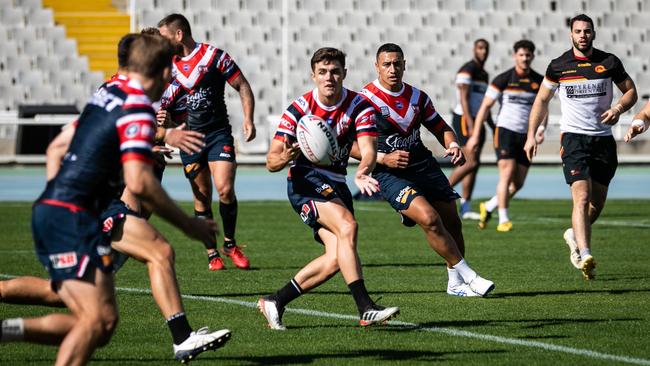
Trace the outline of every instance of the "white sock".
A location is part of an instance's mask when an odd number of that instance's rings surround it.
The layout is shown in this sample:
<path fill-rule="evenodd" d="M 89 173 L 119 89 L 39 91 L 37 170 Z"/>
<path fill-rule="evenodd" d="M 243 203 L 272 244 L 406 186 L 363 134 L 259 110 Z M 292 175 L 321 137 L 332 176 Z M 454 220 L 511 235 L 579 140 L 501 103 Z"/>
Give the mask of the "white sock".
<path fill-rule="evenodd" d="M 448 288 L 453 288 L 457 286 L 461 285 L 464 283 L 463 279 L 455 268 L 447 268 L 448 276 Z"/>
<path fill-rule="evenodd" d="M 499 224 L 501 224 L 510 220 L 508 216 L 508 209 L 506 208 L 500 208 L 498 209 L 499 219 Z"/>
<path fill-rule="evenodd" d="M 584 249 L 580 249 L 580 254 L 581 258 L 585 258 L 587 256 L 591 256 L 591 253 L 590 248 L 582 248 Z"/>
<path fill-rule="evenodd" d="M 11 319 L 7 319 L 2 321 L 1 326 L 1 337 L 0 341 L 5 342 L 18 341 L 22 341 L 24 338 L 24 320 L 21 318 L 15 318 Z"/>
<path fill-rule="evenodd" d="M 490 199 L 490 200 L 485 203 L 486 210 L 489 212 L 492 212 L 498 205 L 498 200 L 496 195 Z"/>
<path fill-rule="evenodd" d="M 471 269 L 464 259 L 461 259 L 457 264 L 453 266 L 453 270 L 454 268 L 462 278 L 465 283 L 469 283 L 476 278 L 477 275 L 475 271 Z"/>

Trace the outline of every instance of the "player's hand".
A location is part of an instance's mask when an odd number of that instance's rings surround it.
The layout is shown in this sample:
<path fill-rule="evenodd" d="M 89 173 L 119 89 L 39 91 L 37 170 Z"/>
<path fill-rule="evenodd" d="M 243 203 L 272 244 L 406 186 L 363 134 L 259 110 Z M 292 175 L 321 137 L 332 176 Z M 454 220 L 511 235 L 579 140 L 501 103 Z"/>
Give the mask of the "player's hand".
<path fill-rule="evenodd" d="M 539 128 L 538 128 L 535 135 L 535 140 L 537 144 L 542 144 L 545 138 L 545 129 Z"/>
<path fill-rule="evenodd" d="M 601 115 L 602 120 L 601 121 L 602 124 L 609 125 L 614 125 L 619 121 L 620 113 L 618 109 L 614 108 L 610 108 Z"/>
<path fill-rule="evenodd" d="M 524 149 L 525 152 L 528 159 L 528 160 L 532 162 L 534 156 L 536 155 L 537 151 L 537 145 L 538 145 L 535 138 L 532 138 L 528 137 L 525 144 Z"/>
<path fill-rule="evenodd" d="M 152 151 L 155 155 L 162 156 L 164 160 L 165 157 L 171 159 L 172 159 L 172 155 L 170 154 L 174 151 L 173 150 L 166 147 L 167 146 L 156 145 L 152 147 Z"/>
<path fill-rule="evenodd" d="M 379 191 L 379 182 L 367 174 L 368 166 L 358 170 L 355 174 L 354 180 L 361 193 L 366 195 L 371 196 Z"/>
<path fill-rule="evenodd" d="M 256 136 L 256 128 L 253 122 L 254 121 L 247 120 L 249 121 L 244 121 L 243 126 L 243 130 L 245 138 L 245 141 L 248 142 L 252 141 Z"/>
<path fill-rule="evenodd" d="M 407 167 L 409 162 L 409 152 L 402 150 L 396 150 L 392 152 L 384 155 L 381 164 L 386 166 L 390 168 L 397 168 L 402 169 Z"/>
<path fill-rule="evenodd" d="M 281 153 L 281 159 L 287 163 L 296 159 L 297 157 L 301 152 L 298 142 L 291 143 L 285 139 L 283 149 Z"/>
<path fill-rule="evenodd" d="M 455 145 L 445 150 L 445 155 L 444 153 L 443 157 L 450 157 L 451 161 L 451 163 L 455 166 L 461 166 L 465 164 L 466 160 L 463 153 L 462 152 L 461 148 L 455 144 Z"/>
<path fill-rule="evenodd" d="M 170 126 L 172 121 L 171 118 L 171 114 L 166 110 L 160 109 L 156 114 L 156 119 L 158 126 Z"/>
<path fill-rule="evenodd" d="M 169 145 L 180 149 L 188 154 L 197 153 L 201 152 L 201 150 L 205 145 L 203 140 L 205 136 L 201 133 L 194 131 L 184 130 L 186 124 L 184 123 L 175 128 L 166 129 L 164 142 Z"/>
<path fill-rule="evenodd" d="M 191 217 L 187 223 L 184 229 L 185 234 L 189 237 L 200 241 L 205 244 L 216 245 L 216 236 L 219 232 L 217 224 L 211 219 L 206 219 Z"/>
<path fill-rule="evenodd" d="M 640 122 L 642 123 L 636 123 L 636 121 L 634 121 L 627 131 L 624 137 L 624 141 L 627 142 L 631 141 L 634 137 L 644 132 L 645 130 L 645 122 L 641 121 Z"/>

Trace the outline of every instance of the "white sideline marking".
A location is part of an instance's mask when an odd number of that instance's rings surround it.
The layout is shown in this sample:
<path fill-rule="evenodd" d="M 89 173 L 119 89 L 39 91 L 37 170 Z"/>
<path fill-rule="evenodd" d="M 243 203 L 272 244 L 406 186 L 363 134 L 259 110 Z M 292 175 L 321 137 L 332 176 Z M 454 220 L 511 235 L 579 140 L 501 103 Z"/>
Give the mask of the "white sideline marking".
<path fill-rule="evenodd" d="M 517 346 L 522 346 L 582 356 L 597 359 L 628 363 L 632 364 L 650 366 L 650 360 L 638 358 L 608 354 L 589 350 L 568 347 L 535 341 L 531 341 L 477 333 L 450 328 L 434 327 L 423 327 L 415 323 L 399 321 L 388 321 L 389 325 L 399 326 L 416 329 L 427 332 L 447 334 L 453 336 L 477 339 L 485 341 Z M 325 312 L 305 309 L 290 308 L 286 308 L 286 312 L 310 316 L 337 319 L 358 321 L 358 316 Z M 218 297 L 187 295 L 180 295 L 183 299 L 215 302 L 236 305 L 251 308 L 256 308 L 256 302 L 251 302 Z M 116 287 L 117 291 L 126 293 L 151 294 L 150 290 L 134 288 Z M 14 278 L 15 276 L 4 274 L 0 274 L 0 278 Z"/>

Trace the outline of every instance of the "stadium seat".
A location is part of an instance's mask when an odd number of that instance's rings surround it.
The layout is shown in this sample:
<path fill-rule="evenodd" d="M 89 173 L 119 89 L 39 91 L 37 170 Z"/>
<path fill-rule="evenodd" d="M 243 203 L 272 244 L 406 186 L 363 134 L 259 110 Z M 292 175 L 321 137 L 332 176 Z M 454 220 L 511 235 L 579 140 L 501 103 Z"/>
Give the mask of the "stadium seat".
<path fill-rule="evenodd" d="M 58 54 L 47 54 L 49 55 L 38 56 L 36 57 L 35 66 L 38 70 L 49 72 L 55 72 L 60 71 L 62 67 L 60 58 Z"/>
<path fill-rule="evenodd" d="M 409 10 L 409 1 L 399 0 L 385 0 L 384 5 L 385 5 L 385 9 L 390 11 L 392 12 Z"/>
<path fill-rule="evenodd" d="M 381 11 L 383 8 L 382 0 L 357 0 L 357 9 L 364 12 L 371 13 L 369 12 Z"/>
<path fill-rule="evenodd" d="M 185 9 L 187 9 L 191 10 L 195 12 L 199 12 L 207 10 L 210 10 L 214 8 L 212 2 L 212 0 L 186 0 L 185 5 Z"/>
<path fill-rule="evenodd" d="M 558 11 L 567 14 L 576 14 L 576 15 L 585 11 L 585 0 L 563 0 L 561 1 L 555 2 L 556 6 L 556 11 Z"/>
<path fill-rule="evenodd" d="M 182 2 L 180 2 L 176 0 L 156 0 L 157 8 L 160 9 L 164 10 L 167 14 L 173 12 L 184 13 L 183 11 Z"/>
<path fill-rule="evenodd" d="M 139 28 L 150 27 L 155 27 L 162 18 L 166 16 L 168 12 L 166 10 L 159 8 L 153 9 L 143 9 L 140 16 L 139 24 Z"/>
<path fill-rule="evenodd" d="M 511 13 L 503 11 L 493 12 L 485 13 L 484 18 L 484 26 L 489 28 L 493 28 L 496 32 L 500 27 L 509 27 L 511 24 Z"/>
<path fill-rule="evenodd" d="M 605 13 L 602 18 L 603 22 L 602 26 L 610 28 L 622 28 L 628 26 L 629 22 L 627 14 L 621 13 Z"/>
<path fill-rule="evenodd" d="M 57 85 L 70 84 L 77 83 L 79 78 L 78 77 L 79 72 L 75 70 L 67 69 L 61 69 L 63 70 L 55 71 L 50 73 L 50 79 L 53 84 Z"/>
<path fill-rule="evenodd" d="M 460 28 L 446 28 L 442 30 L 440 41 L 445 42 L 460 42 L 458 43 L 468 42 L 467 32 L 465 28 L 458 27 Z"/>
<path fill-rule="evenodd" d="M 50 42 L 57 40 L 61 40 L 66 38 L 66 31 L 64 27 L 60 25 L 50 26 L 45 26 L 41 27 L 40 25 L 33 25 L 34 30 L 35 29 L 37 37 L 46 39 Z"/>
<path fill-rule="evenodd" d="M 336 12 L 345 11 L 352 11 L 354 8 L 354 1 L 346 0 L 328 0 L 326 4 L 327 9 L 331 11 L 338 11 Z"/>
<path fill-rule="evenodd" d="M 296 0 L 297 4 L 297 8 L 302 11 L 315 12 L 319 11 L 323 11 L 327 10 L 325 5 L 326 1 L 320 0 Z M 291 0 L 288 1 L 291 3 Z"/>
<path fill-rule="evenodd" d="M 455 26 L 463 27 L 469 29 L 476 28 L 482 25 L 483 21 L 482 17 L 479 13 L 471 11 L 467 11 L 462 13 L 456 14 L 453 19 L 454 19 Z"/>
<path fill-rule="evenodd" d="M 30 70 L 32 66 L 32 58 L 27 55 L 21 54 L 19 55 L 14 53 L 6 55 L 7 65 L 7 69 L 15 73 L 21 73 L 19 72 Z"/>
<path fill-rule="evenodd" d="M 34 26 L 45 27 L 50 27 L 54 26 L 53 13 L 52 9 L 48 8 L 34 8 L 27 14 L 26 18 L 27 24 Z"/>
<path fill-rule="evenodd" d="M 440 10 L 439 6 L 438 1 L 424 0 L 413 0 L 412 5 L 412 6 L 416 13 L 418 13 L 426 11 L 430 12 Z"/>
<path fill-rule="evenodd" d="M 41 84 L 39 85 L 29 86 L 27 89 L 27 99 L 28 103 L 33 104 L 52 104 L 56 102 L 56 88 L 49 84 Z"/>
<path fill-rule="evenodd" d="M 535 27 L 539 26 L 539 19 L 538 14 L 531 12 L 521 12 L 512 14 L 511 18 L 511 23 L 513 27 L 528 28 Z"/>
<path fill-rule="evenodd" d="M 521 0 L 496 0 L 496 10 L 503 11 L 513 12 L 517 12 L 523 10 L 523 1 Z"/>
<path fill-rule="evenodd" d="M 616 11 L 620 11 L 629 12 L 633 14 L 639 12 L 644 11 L 648 11 L 649 7 L 643 7 L 643 2 L 638 0 L 617 0 L 613 2 L 615 12 Z"/>
<path fill-rule="evenodd" d="M 25 39 L 23 47 L 23 53 L 24 53 L 33 57 L 40 56 L 44 56 L 48 54 L 48 44 L 46 40 L 40 39 Z"/>
<path fill-rule="evenodd" d="M 69 55 L 64 55 L 60 62 L 64 65 L 68 65 L 66 69 L 81 71 L 80 70 L 89 70 L 88 60 L 86 56 L 81 56 L 73 55 L 67 54 Z"/>
<path fill-rule="evenodd" d="M 540 22 L 539 25 L 543 27 L 552 28 L 557 28 L 568 29 L 568 23 L 569 16 L 559 13 L 544 12 L 546 13 L 540 13 L 539 18 Z"/>
<path fill-rule="evenodd" d="M 450 11 L 455 12 L 465 12 L 467 9 L 466 2 L 461 0 L 462 1 L 456 0 L 440 0 L 439 3 L 439 8 L 442 10 Z"/>
<path fill-rule="evenodd" d="M 524 4 L 524 10 L 537 13 L 544 12 L 549 12 L 552 10 L 550 5 L 552 1 L 546 0 L 523 0 Z"/>
<path fill-rule="evenodd" d="M 25 23 L 23 9 L 21 8 L 8 7 L 3 9 L 0 12 L 0 20 L 2 24 L 6 27 L 11 27 L 9 26 L 18 27 L 23 27 Z"/>
<path fill-rule="evenodd" d="M 589 12 L 605 12 L 612 11 L 613 9 L 613 2 L 610 0 L 587 0 L 586 4 L 586 8 L 585 10 Z"/>
<path fill-rule="evenodd" d="M 42 9 L 43 5 L 41 0 L 15 0 L 14 2 L 16 6 L 21 7 L 25 9 Z"/>
<path fill-rule="evenodd" d="M 422 22 L 423 26 L 428 26 L 427 30 L 431 31 L 440 29 L 445 28 L 452 27 L 452 22 L 454 15 L 453 13 L 444 11 L 433 11 L 429 12 L 422 12 Z"/>
<path fill-rule="evenodd" d="M 329 11 L 323 12 L 315 12 L 310 18 L 310 25 L 314 26 L 323 27 L 337 27 L 339 24 L 339 22 L 337 14 Z"/>
<path fill-rule="evenodd" d="M 53 46 L 52 50 L 56 53 L 64 55 L 77 55 L 77 43 L 75 39 L 64 39 L 62 40 L 53 40 Z"/>
<path fill-rule="evenodd" d="M 467 2 L 468 8 L 470 10 L 472 10 L 482 12 L 489 12 L 495 10 L 495 5 L 493 0 L 472 0 Z"/>
<path fill-rule="evenodd" d="M 399 44 L 404 44 L 409 42 L 410 36 L 409 28 L 395 27 L 391 27 L 393 28 L 388 28 L 383 31 L 380 35 L 380 39 L 382 43 L 387 43 L 387 42 Z"/>
<path fill-rule="evenodd" d="M 215 46 L 219 47 L 220 44 L 235 42 L 237 34 L 237 28 L 225 27 L 224 26 L 212 25 L 208 30 L 210 40 Z"/>
<path fill-rule="evenodd" d="M 252 27 L 254 24 L 255 12 L 251 11 L 229 11 L 224 17 L 224 25 L 240 28 L 243 27 Z"/>

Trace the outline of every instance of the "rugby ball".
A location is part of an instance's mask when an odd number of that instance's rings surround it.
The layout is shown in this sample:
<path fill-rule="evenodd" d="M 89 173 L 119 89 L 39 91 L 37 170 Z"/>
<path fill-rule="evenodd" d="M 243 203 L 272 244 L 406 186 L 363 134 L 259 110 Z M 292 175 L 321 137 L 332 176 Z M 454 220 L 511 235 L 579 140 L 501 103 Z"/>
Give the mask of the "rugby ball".
<path fill-rule="evenodd" d="M 327 166 L 332 164 L 338 154 L 338 144 L 336 134 L 323 119 L 315 115 L 304 115 L 298 122 L 296 134 L 300 149 L 303 155 L 311 162 L 318 165 Z"/>

